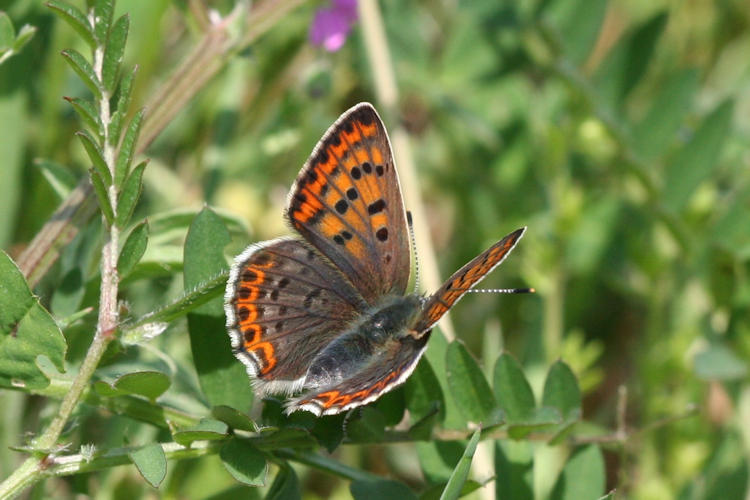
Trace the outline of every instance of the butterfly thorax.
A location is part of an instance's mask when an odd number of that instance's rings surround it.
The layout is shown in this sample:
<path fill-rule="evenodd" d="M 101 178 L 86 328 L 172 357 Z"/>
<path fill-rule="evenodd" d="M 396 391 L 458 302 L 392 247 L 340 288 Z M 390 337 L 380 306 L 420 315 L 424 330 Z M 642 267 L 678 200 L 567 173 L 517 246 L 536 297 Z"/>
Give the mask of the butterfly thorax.
<path fill-rule="evenodd" d="M 336 383 L 360 371 L 372 363 L 377 363 L 380 358 L 379 354 L 386 354 L 392 350 L 399 349 L 402 339 L 415 336 L 408 327 L 415 322 L 422 308 L 422 298 L 417 295 L 387 297 L 365 314 L 340 336 L 328 346 L 316 357 L 307 373 L 306 382 L 322 387 Z"/>

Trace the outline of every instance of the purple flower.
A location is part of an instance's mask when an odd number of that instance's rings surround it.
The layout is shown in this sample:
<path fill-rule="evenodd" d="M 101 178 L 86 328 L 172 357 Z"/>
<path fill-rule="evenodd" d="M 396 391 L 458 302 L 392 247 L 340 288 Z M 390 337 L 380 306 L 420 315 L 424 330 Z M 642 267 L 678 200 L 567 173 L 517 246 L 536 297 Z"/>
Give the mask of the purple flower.
<path fill-rule="evenodd" d="M 332 0 L 330 7 L 318 9 L 310 28 L 309 37 L 311 43 L 318 46 L 323 46 L 327 51 L 334 52 L 341 48 L 345 42 L 348 35 L 357 19 L 357 0 Z"/>

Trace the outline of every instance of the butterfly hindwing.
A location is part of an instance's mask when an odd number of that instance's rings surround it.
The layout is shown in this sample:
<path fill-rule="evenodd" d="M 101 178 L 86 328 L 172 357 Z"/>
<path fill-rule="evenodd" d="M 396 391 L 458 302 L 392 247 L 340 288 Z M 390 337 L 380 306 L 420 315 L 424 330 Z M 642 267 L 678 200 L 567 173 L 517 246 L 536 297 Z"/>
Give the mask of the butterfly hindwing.
<path fill-rule="evenodd" d="M 319 253 L 301 241 L 289 238 L 281 238 L 250 246 L 236 259 L 230 273 L 225 304 L 227 323 L 236 356 L 245 364 L 259 392 L 293 392 L 301 388 L 308 368 L 313 358 L 345 329 L 346 325 L 367 306 L 362 297 L 341 274 Z"/>
<path fill-rule="evenodd" d="M 367 362 L 357 372 L 350 375 L 344 380 L 336 384 L 319 387 L 289 401 L 286 406 L 286 412 L 290 413 L 299 410 L 307 410 L 319 416 L 339 413 L 369 403 L 404 382 L 413 371 L 425 350 L 429 334 L 416 338 L 407 336 L 392 340 L 386 347 L 371 354 Z"/>
<path fill-rule="evenodd" d="M 286 213 L 293 227 L 308 241 L 333 262 L 359 291 L 368 303 L 374 304 L 383 296 L 389 294 L 403 295 L 409 278 L 410 255 L 403 203 L 388 136 L 380 117 L 370 104 L 362 103 L 345 112 L 325 134 L 300 172 L 291 190 Z"/>
<path fill-rule="evenodd" d="M 523 235 L 525 228 L 521 228 L 509 234 L 476 257 L 457 271 L 441 286 L 439 290 L 426 299 L 421 316 L 414 329 L 421 333 L 427 331 L 466 293 L 472 288 L 507 257 Z"/>

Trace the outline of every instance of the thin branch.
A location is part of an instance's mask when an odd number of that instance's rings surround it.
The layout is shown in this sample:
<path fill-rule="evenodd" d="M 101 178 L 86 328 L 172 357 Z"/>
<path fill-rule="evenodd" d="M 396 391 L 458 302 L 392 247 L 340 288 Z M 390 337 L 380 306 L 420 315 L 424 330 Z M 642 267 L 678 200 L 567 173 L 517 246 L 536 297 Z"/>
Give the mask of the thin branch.
<path fill-rule="evenodd" d="M 420 251 L 420 271 L 424 279 L 424 288 L 434 291 L 440 287 L 441 283 L 435 250 L 429 234 L 426 214 L 422 199 L 413 155 L 409 138 L 403 126 L 393 119 L 389 130 L 400 179 L 407 209 L 411 211 L 414 225 L 417 230 L 415 235 L 417 246 Z M 379 107 L 390 117 L 398 117 L 398 88 L 380 9 L 376 0 L 361 0 L 358 4 L 361 24 Z M 455 339 L 455 330 L 447 314 L 440 320 L 440 330 L 449 341 Z"/>

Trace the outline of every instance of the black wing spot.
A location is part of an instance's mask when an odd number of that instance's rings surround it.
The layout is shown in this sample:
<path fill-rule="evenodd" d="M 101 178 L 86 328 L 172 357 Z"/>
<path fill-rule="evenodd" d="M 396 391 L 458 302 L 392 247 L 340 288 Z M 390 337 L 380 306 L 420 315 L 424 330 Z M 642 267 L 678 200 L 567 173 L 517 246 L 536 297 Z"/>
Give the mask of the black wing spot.
<path fill-rule="evenodd" d="M 243 322 L 247 320 L 249 316 L 250 312 L 248 308 L 244 307 L 241 307 L 238 311 L 238 315 L 241 322 Z"/>
<path fill-rule="evenodd" d="M 274 301 L 275 301 L 278 299 L 279 291 L 278 289 L 274 289 L 270 294 L 270 298 Z"/>
<path fill-rule="evenodd" d="M 357 118 L 363 125 L 367 126 L 373 123 L 373 116 L 369 108 L 361 109 L 357 114 Z"/>
<path fill-rule="evenodd" d="M 321 293 L 321 289 L 314 289 L 306 295 L 303 304 L 306 309 L 309 309 L 312 305 L 313 300 L 318 297 Z"/>
<path fill-rule="evenodd" d="M 374 215 L 381 212 L 385 209 L 386 205 L 386 202 L 381 198 L 368 206 L 368 214 L 370 215 Z"/>
<path fill-rule="evenodd" d="M 334 242 L 340 245 L 344 245 L 345 244 L 345 240 L 344 239 L 341 235 L 337 234 L 333 237 Z"/>
<path fill-rule="evenodd" d="M 350 240 L 354 237 L 353 236 L 349 231 L 344 230 L 341 234 L 345 240 Z"/>
<path fill-rule="evenodd" d="M 376 170 L 377 175 L 380 177 L 384 175 L 384 169 L 383 165 L 377 165 L 375 170 Z"/>
<path fill-rule="evenodd" d="M 336 211 L 341 215 L 345 214 L 348 209 L 348 204 L 345 200 L 341 199 L 340 200 L 336 202 L 335 207 Z"/>
<path fill-rule="evenodd" d="M 386 227 L 382 227 L 376 231 L 376 236 L 379 241 L 383 242 L 387 241 L 388 237 L 388 230 Z"/>
<path fill-rule="evenodd" d="M 254 282 L 257 280 L 258 276 L 256 272 L 250 269 L 246 269 L 242 274 L 242 280 L 248 282 Z"/>
<path fill-rule="evenodd" d="M 276 332 L 278 332 L 282 330 L 284 325 L 284 323 L 283 321 L 279 321 L 275 324 L 275 328 Z"/>
<path fill-rule="evenodd" d="M 252 291 L 249 287 L 243 287 L 239 289 L 238 295 L 240 299 L 245 300 L 249 298 Z"/>
<path fill-rule="evenodd" d="M 353 167 L 351 170 L 351 175 L 354 180 L 358 180 L 362 177 L 362 173 L 359 167 Z"/>
<path fill-rule="evenodd" d="M 370 174 L 372 171 L 372 166 L 369 162 L 365 162 L 362 164 L 362 168 L 363 170 L 366 174 Z"/>
<path fill-rule="evenodd" d="M 353 201 L 357 199 L 359 196 L 356 189 L 354 188 L 349 188 L 346 193 L 348 199 Z"/>
<path fill-rule="evenodd" d="M 285 277 L 280 280 L 279 281 L 277 285 L 279 289 L 286 287 L 290 282 L 291 281 L 287 278 Z"/>

